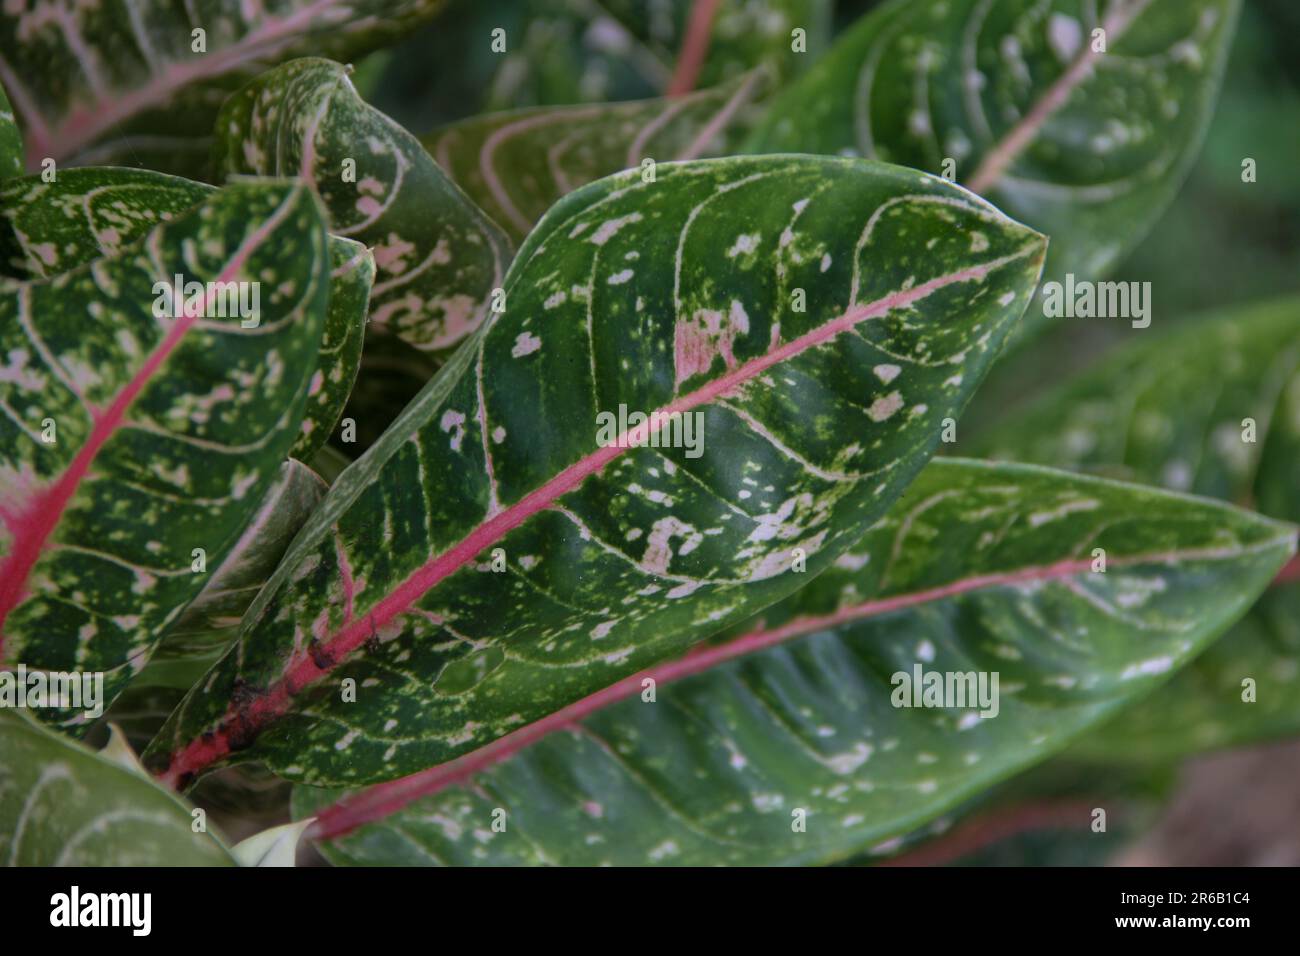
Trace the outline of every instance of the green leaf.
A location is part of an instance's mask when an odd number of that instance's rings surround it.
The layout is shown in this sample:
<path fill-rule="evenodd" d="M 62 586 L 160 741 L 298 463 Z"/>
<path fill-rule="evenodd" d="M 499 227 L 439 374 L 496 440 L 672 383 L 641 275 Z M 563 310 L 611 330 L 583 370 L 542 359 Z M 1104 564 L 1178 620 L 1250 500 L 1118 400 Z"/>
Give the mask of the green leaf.
<path fill-rule="evenodd" d="M 945 159 L 954 159 L 956 179 L 1053 239 L 1045 276 L 1058 279 L 1067 272 L 1088 280 L 1106 272 L 1143 237 L 1171 200 L 1199 150 L 1217 94 L 1240 0 L 1121 0 L 1105 4 L 1081 4 L 1074 0 L 898 0 L 865 17 L 837 41 L 830 52 L 773 104 L 749 145 L 758 152 L 793 150 L 866 156 L 940 173 Z M 1093 38 L 1096 29 L 1106 30 L 1106 53 L 1095 52 Z M 1025 321 L 1027 328 L 1044 320 L 1031 309 Z"/>
<path fill-rule="evenodd" d="M 640 167 L 647 159 L 655 162 L 688 160 L 718 153 L 739 111 L 754 98 L 764 78 L 756 71 L 728 85 L 678 98 L 577 106 L 547 107 L 484 115 L 453 124 L 422 138 L 426 148 L 463 189 L 519 242 L 553 204 L 574 189 L 621 170 Z"/>
<path fill-rule="evenodd" d="M 283 466 L 249 522 L 219 568 L 210 575 L 202 591 L 166 635 L 137 679 L 136 684 L 169 686 L 185 690 L 193 685 L 237 636 L 240 619 L 283 556 L 290 543 L 325 494 L 328 485 L 309 468 L 291 458 Z"/>
<path fill-rule="evenodd" d="M 321 846 L 331 860 L 348 863 L 772 864 L 830 862 L 870 848 L 887 854 L 895 841 L 985 788 L 1046 757 L 1124 703 L 1151 690 L 1242 613 L 1295 548 L 1295 529 L 1220 503 L 1029 466 L 940 458 L 929 465 L 884 518 L 823 574 L 721 643 L 641 673 L 461 761 L 374 789 L 319 816 L 319 834 L 328 835 L 427 793 L 394 814 Z M 940 707 L 911 707 L 917 673 L 965 673 L 985 682 L 979 696 Z M 298 813 L 315 813 L 331 796 L 298 787 Z M 1106 573 L 1093 571 L 1096 547 L 1106 551 Z M 498 806 L 508 815 L 504 833 L 491 825 Z M 646 702 L 644 679 L 655 679 L 655 701 Z M 804 810 L 805 832 L 792 826 Z"/>
<path fill-rule="evenodd" d="M 154 172 L 116 168 L 80 168 L 60 172 L 55 183 L 45 183 L 38 175 L 16 179 L 0 187 L 0 269 L 20 278 L 48 278 L 102 257 L 114 257 L 157 225 L 182 214 L 213 194 L 214 187 Z M 309 458 L 324 444 L 343 411 L 359 369 L 369 293 L 374 277 L 374 259 L 362 245 L 348 240 L 330 237 L 331 278 L 329 305 L 319 351 L 319 369 L 307 385 L 309 396 L 299 435 L 290 452 L 293 457 Z"/>
<path fill-rule="evenodd" d="M 1080 740 L 1071 750 L 1073 758 L 1092 763 L 1129 762 L 1138 765 L 1175 761 L 1210 750 L 1253 745 L 1300 734 L 1300 711 L 1296 691 L 1300 670 L 1300 586 L 1293 582 L 1270 587 L 1245 617 L 1161 691 L 1127 709 L 1114 720 Z M 1252 702 L 1243 700 L 1246 679 L 1252 680 Z"/>
<path fill-rule="evenodd" d="M 16 124 L 13 110 L 2 85 L 0 85 L 0 180 L 20 174 L 23 170 L 24 161 L 23 146 L 21 134 Z"/>
<path fill-rule="evenodd" d="M 104 672 L 108 702 L 148 660 L 156 642 L 207 582 L 194 549 L 203 549 L 214 570 L 256 510 L 299 429 L 309 377 L 316 364 L 328 288 L 328 258 L 322 214 L 310 191 L 290 183 L 246 182 L 219 191 L 194 209 L 166 223 L 113 259 L 95 261 L 50 279 L 16 284 L 0 294 L 0 473 L 0 660 L 59 671 Z M 190 283 L 260 282 L 260 324 L 246 329 L 239 318 L 168 317 L 155 284 L 179 273 Z M 84 715 L 61 711 L 50 714 L 70 726 L 84 725 Z"/>
<path fill-rule="evenodd" d="M 1160 334 L 1146 334 L 1034 403 L 1032 410 L 1006 419 L 978 442 L 981 452 L 997 457 L 1052 463 L 1226 499 L 1280 519 L 1300 522 L 1300 474 L 1294 465 L 1300 452 L 1300 299 L 1290 298 L 1212 314 Z M 1126 712 L 1121 721 L 1082 742 L 1080 749 L 1096 757 L 1173 758 L 1205 749 L 1300 732 L 1297 656 L 1300 651 L 1300 582 L 1278 581 L 1243 621 L 1164 690 Z M 1242 701 L 1244 678 L 1255 680 L 1256 702 Z M 1248 439 L 1247 419 L 1254 423 L 1253 442 Z"/>
<path fill-rule="evenodd" d="M 218 763 L 254 757 L 293 780 L 324 783 L 386 780 L 467 752 L 691 644 L 799 588 L 800 548 L 811 576 L 857 539 L 909 482 L 936 447 L 942 420 L 958 414 L 1033 292 L 1045 240 L 941 179 L 880 164 L 823 157 L 745 157 L 659 166 L 654 183 L 631 171 L 582 188 L 555 206 L 525 243 L 505 279 L 506 307 L 458 352 L 378 442 L 338 479 L 244 619 L 240 643 L 202 681 L 145 756 L 177 784 Z M 658 417 L 619 444 L 619 409 Z M 347 703 L 343 678 L 355 681 L 356 703 Z M 653 435 L 660 447 L 626 445 Z"/>
<path fill-rule="evenodd" d="M 663 95 L 672 87 L 692 12 L 707 5 L 691 0 L 604 0 L 598 5 L 538 0 L 460 0 L 438 21 L 386 54 L 375 102 L 409 128 L 421 129 L 485 112 L 529 107 L 637 100 Z M 706 53 L 695 82 L 697 90 L 729 82 L 757 66 L 783 82 L 807 67 L 829 42 L 832 3 L 828 0 L 748 0 L 715 4 Z M 490 41 L 496 28 L 505 31 L 506 51 L 495 52 Z M 805 30 L 806 52 L 794 52 L 792 30 Z"/>
<path fill-rule="evenodd" d="M 234 866 L 229 853 L 210 834 L 193 832 L 190 807 L 147 777 L 44 728 L 13 710 L 0 709 L 0 860 L 11 866 Z"/>
<path fill-rule="evenodd" d="M 453 348 L 482 322 L 492 290 L 500 286 L 511 255 L 511 244 L 493 222 L 447 177 L 413 136 L 362 100 L 349 81 L 347 67 L 327 60 L 305 59 L 290 62 L 258 78 L 227 101 L 217 122 L 217 166 L 224 172 L 304 177 L 313 183 L 327 207 L 333 233 L 360 240 L 373 249 L 378 273 L 370 309 L 370 321 L 424 351 L 444 351 Z"/>
<path fill-rule="evenodd" d="M 383 45 L 437 11 L 443 0 L 282 0 L 272 5 L 234 0 L 210 0 L 197 13 L 190 5 L 164 0 L 103 0 L 99 3 L 52 7 L 50 1 L 27 4 L 0 19 L 0 81 L 6 86 L 26 131 L 29 169 L 48 157 L 63 165 L 129 163 L 194 175 L 206 164 L 214 116 L 229 91 L 270 64 L 310 50 L 346 59 Z"/>

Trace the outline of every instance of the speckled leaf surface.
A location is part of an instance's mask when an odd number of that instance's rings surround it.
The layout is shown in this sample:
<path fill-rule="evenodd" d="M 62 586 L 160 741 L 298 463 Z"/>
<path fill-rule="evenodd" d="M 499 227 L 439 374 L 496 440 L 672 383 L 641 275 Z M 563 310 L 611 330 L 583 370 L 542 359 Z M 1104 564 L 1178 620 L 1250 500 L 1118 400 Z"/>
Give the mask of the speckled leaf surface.
<path fill-rule="evenodd" d="M 239 538 L 199 594 L 167 634 L 135 682 L 141 685 L 158 685 L 189 689 L 237 635 L 240 619 L 283 556 L 292 539 L 321 500 L 329 486 L 308 467 L 292 458 L 282 464 L 278 475 Z"/>
<path fill-rule="evenodd" d="M 1055 279 L 1068 272 L 1087 280 L 1105 272 L 1138 242 L 1171 200 L 1199 149 L 1217 93 L 1239 6 L 1237 0 L 897 0 L 866 16 L 837 41 L 830 52 L 774 103 L 749 145 L 759 151 L 793 150 L 861 155 L 941 173 L 945 158 L 954 159 L 957 180 L 1053 239 L 1046 275 Z M 1105 29 L 1106 53 L 1094 52 L 1093 33 Z M 1044 321 L 1031 310 L 1025 326 Z"/>
<path fill-rule="evenodd" d="M 423 138 L 423 142 L 442 168 L 485 210 L 517 240 L 521 240 L 552 204 L 578 187 L 625 169 L 639 167 L 647 158 L 659 162 L 693 159 L 722 153 L 727 132 L 744 106 L 752 101 L 767 81 L 756 71 L 730 84 L 679 98 L 527 109 L 484 115 L 452 124 Z"/>
<path fill-rule="evenodd" d="M 630 679 L 612 705 L 558 715 L 543 738 L 495 765 L 474 769 L 473 758 L 425 774 L 425 787 L 442 789 L 322 847 L 330 860 L 346 863 L 772 864 L 829 862 L 896 839 L 1015 771 L 1045 757 L 1123 703 L 1148 692 L 1238 616 L 1295 550 L 1295 529 L 1216 502 L 1027 466 L 939 458 L 928 466 L 881 521 L 819 577 L 726 640 Z M 997 706 L 900 707 L 894 674 L 922 671 L 998 674 Z M 415 782 L 398 782 L 360 796 L 378 808 Z M 298 787 L 298 810 L 309 816 L 327 796 Z M 500 806 L 508 816 L 505 832 L 494 832 L 491 814 Z M 1106 573 L 1092 571 L 1096 547 L 1107 552 Z M 645 677 L 657 680 L 655 702 L 641 695 Z M 326 833 L 348 815 L 324 812 Z M 803 810 L 804 832 L 791 825 Z"/>
<path fill-rule="evenodd" d="M 7 88 L 27 137 L 27 166 L 32 172 L 47 156 L 62 165 L 144 161 L 148 167 L 173 172 L 202 166 L 211 142 L 211 122 L 226 95 L 239 83 L 273 63 L 310 49 L 342 58 L 356 56 L 393 39 L 438 10 L 443 0 L 278 0 L 272 4 L 216 0 L 198 6 L 163 0 L 105 0 L 92 4 L 68 4 L 60 0 L 16 0 L 0 21 L 0 82 Z"/>
<path fill-rule="evenodd" d="M 359 98 L 343 65 L 319 58 L 293 61 L 263 75 L 228 100 L 217 121 L 217 166 L 222 172 L 299 176 L 311 181 L 326 205 L 333 233 L 358 240 L 373 249 L 378 274 L 370 305 L 370 321 L 424 351 L 446 351 L 457 345 L 483 321 L 491 291 L 500 287 L 513 250 L 506 236 L 443 172 L 413 136 Z"/>
<path fill-rule="evenodd" d="M 49 279 L 20 283 L 0 295 L 0 511 L 0 661 L 62 671 L 103 671 L 110 700 L 146 662 L 156 642 L 206 583 L 207 574 L 195 571 L 195 548 L 202 548 L 214 569 L 252 516 L 299 430 L 307 381 L 315 367 L 328 289 L 327 250 L 322 213 L 308 189 L 282 183 L 249 181 L 217 192 L 200 205 L 156 229 L 116 258 L 93 262 Z M 260 324 L 245 329 L 238 316 L 225 318 L 157 310 L 156 283 L 180 273 L 192 282 L 260 282 Z M 83 715 L 50 711 L 50 719 L 80 726 Z M 205 296 L 203 312 L 216 313 Z"/>
<path fill-rule="evenodd" d="M 0 180 L 20 174 L 23 170 L 24 160 L 22 137 L 16 123 L 12 107 L 2 86 L 0 86 Z"/>
<path fill-rule="evenodd" d="M 209 834 L 193 832 L 190 806 L 143 775 L 44 728 L 14 711 L 0 708 L 0 861 L 9 866 L 235 866 L 229 852 Z"/>
<path fill-rule="evenodd" d="M 98 258 L 114 256 L 157 225 L 179 215 L 211 195 L 215 188 L 200 183 L 149 171 L 120 168 L 80 168 L 61 171 L 55 183 L 46 183 L 38 176 L 22 177 L 0 186 L 0 270 L 19 277 L 48 278 Z M 342 413 L 360 366 L 368 299 L 374 276 L 374 258 L 361 244 L 332 236 L 330 243 L 331 276 L 329 302 L 319 350 L 317 374 L 307 382 L 308 398 L 299 436 L 290 451 L 294 457 L 309 458 L 324 445 Z"/>
<path fill-rule="evenodd" d="M 1041 398 L 1030 412 L 1007 419 L 981 440 L 981 451 L 996 457 L 1052 463 L 1222 498 L 1289 522 L 1300 519 L 1300 301 L 1292 298 L 1214 313 L 1111 353 L 1088 371 Z M 1205 748 L 1246 742 L 1300 730 L 1300 584 L 1291 575 L 1275 584 L 1244 620 L 1165 689 L 1124 714 L 1120 722 L 1083 742 L 1082 747 L 1117 756 L 1176 756 Z M 1256 703 L 1242 701 L 1244 677 L 1256 681 Z M 1244 441 L 1243 420 L 1255 421 L 1255 442 Z"/>
<path fill-rule="evenodd" d="M 522 248 L 506 280 L 506 306 L 467 343 L 367 454 L 340 476 L 244 619 L 240 641 L 191 694 L 145 757 L 177 784 L 218 763 L 253 756 L 293 780 L 324 783 L 387 780 L 471 750 L 720 630 L 793 591 L 863 534 L 914 476 L 938 443 L 941 420 L 958 414 L 1032 294 L 1044 253 L 1044 239 L 939 178 L 875 163 L 819 157 L 748 157 L 661 165 L 654 183 L 631 171 L 571 193 L 548 214 Z M 600 437 L 598 414 L 680 412 L 707 439 L 695 448 L 660 447 L 683 434 L 669 419 Z M 344 678 L 356 683 L 356 704 L 343 701 Z"/>

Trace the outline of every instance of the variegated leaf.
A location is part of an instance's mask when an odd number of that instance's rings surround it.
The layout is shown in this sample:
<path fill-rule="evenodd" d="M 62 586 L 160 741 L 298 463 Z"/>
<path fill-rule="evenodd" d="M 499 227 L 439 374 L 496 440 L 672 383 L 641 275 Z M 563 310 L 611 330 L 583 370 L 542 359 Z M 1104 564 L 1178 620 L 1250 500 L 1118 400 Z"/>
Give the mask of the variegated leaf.
<path fill-rule="evenodd" d="M 547 107 L 484 115 L 452 124 L 422 139 L 441 167 L 485 210 L 517 240 L 521 240 L 552 204 L 578 187 L 627 168 L 640 168 L 643 163 L 694 159 L 724 152 L 725 135 L 739 111 L 753 100 L 765 79 L 755 71 L 728 85 L 677 98 L 575 106 Z"/>
<path fill-rule="evenodd" d="M 0 180 L 22 173 L 24 163 L 24 158 L 22 138 L 17 126 L 12 107 L 1 84 L 0 87 Z"/>
<path fill-rule="evenodd" d="M 206 165 L 214 116 L 230 90 L 271 63 L 312 51 L 347 59 L 382 45 L 437 11 L 443 0 L 280 0 L 272 5 L 241 0 L 210 0 L 199 7 L 162 0 L 102 0 L 92 4 L 47 0 L 14 0 L 0 21 L 0 82 L 6 86 L 27 135 L 27 165 L 32 171 L 46 157 L 65 165 L 140 163 L 159 170 L 192 173 Z"/>
<path fill-rule="evenodd" d="M 355 424 L 354 441 L 343 442 L 340 434 L 334 448 L 350 458 L 358 457 L 379 439 L 386 429 L 414 399 L 435 375 L 442 363 L 438 356 L 420 351 L 398 338 L 371 327 L 367 331 L 360 372 L 343 414 Z"/>
<path fill-rule="evenodd" d="M 53 184 L 37 176 L 22 177 L 0 187 L 0 268 L 18 277 L 48 278 L 99 258 L 114 256 L 158 224 L 178 216 L 215 192 L 213 187 L 164 174 L 119 168 L 83 168 L 61 171 Z M 319 368 L 308 384 L 308 400 L 299 435 L 289 453 L 295 457 L 308 458 L 324 445 L 343 411 L 359 369 L 368 299 L 374 275 L 373 257 L 362 245 L 348 240 L 330 237 L 331 277 L 329 303 L 318 359 Z"/>
<path fill-rule="evenodd" d="M 445 15 L 391 52 L 378 83 L 376 103 L 410 128 L 421 129 L 485 112 L 533 107 L 638 100 L 674 92 L 674 83 L 692 79 L 695 90 L 730 82 L 759 66 L 782 83 L 807 67 L 829 44 L 832 0 L 728 0 L 723 4 L 692 0 L 603 0 L 598 5 L 578 0 L 453 0 Z M 692 18 L 707 10 L 712 14 L 711 23 L 698 36 L 705 40 L 698 63 L 683 63 Z M 489 41 L 496 29 L 504 30 L 505 51 L 494 51 Z"/>
<path fill-rule="evenodd" d="M 1074 735 L 1160 683 L 1240 614 L 1295 550 L 1295 529 L 1216 502 L 1026 466 L 941 458 L 931 463 L 880 522 L 823 574 L 726 640 L 626 679 L 458 761 L 362 793 L 324 810 L 330 795 L 300 787 L 295 800 L 300 817 L 320 813 L 316 835 L 349 834 L 321 845 L 328 858 L 341 863 L 551 863 L 587 865 L 824 863 L 871 848 L 884 855 L 905 835 L 1001 779 L 1063 747 Z M 930 694 L 928 674 L 971 676 L 960 697 Z M 1098 547 L 1106 553 L 1105 573 L 1094 571 Z M 505 829 L 492 825 L 497 807 L 507 815 Z"/>
<path fill-rule="evenodd" d="M 359 98 L 343 65 L 318 58 L 290 62 L 258 78 L 226 102 L 217 123 L 217 162 L 221 172 L 304 176 L 323 197 L 334 233 L 361 241 L 374 250 L 377 273 L 370 309 L 370 321 L 424 351 L 447 351 L 455 346 L 482 322 L 492 290 L 499 288 L 510 259 L 512 246 L 495 224 L 443 173 L 413 136 Z"/>
<path fill-rule="evenodd" d="M 1172 198 L 1199 149 L 1216 98 L 1240 0 L 897 0 L 871 13 L 839 39 L 828 54 L 774 103 L 749 145 L 759 151 L 806 151 L 867 156 L 941 173 L 947 160 L 956 179 L 1053 239 L 1046 275 L 1055 279 L 1067 272 L 1088 280 L 1106 271 L 1140 240 Z M 1033 309 L 1026 315 L 1025 327 L 1044 321 Z"/>
<path fill-rule="evenodd" d="M 551 210 L 524 244 L 505 282 L 507 307 L 466 344 L 369 452 L 340 476 L 244 619 L 240 641 L 190 695 L 145 756 L 175 784 L 231 760 L 257 758 L 290 779 L 320 783 L 386 780 L 469 751 L 724 628 L 794 590 L 857 539 L 909 482 L 938 443 L 942 420 L 958 414 L 1032 294 L 1046 246 L 1042 237 L 939 178 L 880 164 L 823 157 L 748 157 L 661 165 L 652 183 L 633 171 L 579 189 Z M 355 681 L 356 704 L 344 701 L 343 680 Z M 618 423 L 630 411 L 656 419 Z"/>
<path fill-rule="evenodd" d="M 211 665 L 237 635 L 240 619 L 283 556 L 293 538 L 322 499 L 328 487 L 310 468 L 291 458 L 282 465 L 279 473 L 249 522 L 219 568 L 212 574 L 201 592 L 167 634 L 137 679 L 139 685 L 160 685 L 187 690 Z"/>
<path fill-rule="evenodd" d="M 251 517 L 299 431 L 308 381 L 316 364 L 328 289 L 328 256 L 322 214 L 310 190 L 286 183 L 248 181 L 225 189 L 155 230 L 113 259 L 98 260 L 50 279 L 19 283 L 0 298 L 0 540 L 0 661 L 59 671 L 103 672 L 110 701 L 146 662 L 156 643 L 201 588 Z M 246 281 L 259 283 L 260 312 L 256 327 L 246 327 L 240 317 L 217 318 L 217 296 Z M 188 282 L 213 283 L 203 294 L 171 309 L 157 288 L 179 274 Z M 52 709 L 49 716 L 71 726 L 84 725 L 84 714 Z"/>
<path fill-rule="evenodd" d="M 0 863 L 16 866 L 235 866 L 229 851 L 209 833 L 194 832 L 190 806 L 138 772 L 44 728 L 14 711 L 0 708 Z"/>
<path fill-rule="evenodd" d="M 1223 498 L 1284 520 L 1300 522 L 1300 299 L 1292 298 L 1212 314 L 1137 342 L 1104 358 L 1094 367 L 1035 402 L 1033 409 L 1004 421 L 980 442 L 983 450 L 995 456 L 1053 463 Z M 1292 566 L 1240 624 L 1161 692 L 1124 713 L 1120 721 L 1082 742 L 1081 751 L 1104 757 L 1163 758 L 1300 731 L 1300 597 L 1299 566 Z M 1243 679 L 1254 681 L 1255 702 L 1243 701 Z"/>

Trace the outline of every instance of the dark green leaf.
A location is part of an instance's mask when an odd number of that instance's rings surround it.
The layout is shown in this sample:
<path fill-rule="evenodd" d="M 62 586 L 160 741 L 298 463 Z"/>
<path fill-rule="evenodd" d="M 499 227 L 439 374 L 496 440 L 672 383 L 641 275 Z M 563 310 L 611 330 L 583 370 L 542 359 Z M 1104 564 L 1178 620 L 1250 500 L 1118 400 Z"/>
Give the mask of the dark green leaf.
<path fill-rule="evenodd" d="M 48 157 L 62 165 L 141 163 L 155 169 L 191 173 L 203 168 L 211 141 L 212 120 L 229 91 L 267 65 L 311 50 L 346 59 L 386 43 L 439 9 L 443 0 L 281 0 L 271 5 L 240 0 L 207 0 L 200 9 L 168 0 L 110 0 L 70 6 L 58 0 L 34 0 L 7 11 L 0 23 L 0 81 L 6 86 L 26 132 L 29 170 Z"/>
<path fill-rule="evenodd" d="M 752 100 L 765 79 L 756 71 L 728 85 L 679 98 L 530 109 L 486 115 L 455 123 L 422 139 L 442 168 L 485 210 L 517 240 L 521 240 L 552 205 L 574 189 L 617 171 L 639 167 L 646 161 L 683 161 L 724 152 L 725 136 L 739 111 Z"/>
<path fill-rule="evenodd" d="M 319 783 L 387 780 L 471 750 L 747 617 L 802 585 L 801 550 L 810 576 L 859 538 L 906 486 L 937 445 L 942 421 L 958 414 L 1033 292 L 1045 240 L 941 179 L 876 163 L 820 157 L 747 157 L 660 166 L 652 183 L 633 171 L 584 187 L 555 206 L 524 244 L 505 282 L 507 307 L 466 344 L 366 455 L 339 477 L 244 620 L 240 644 L 210 672 L 145 756 L 176 782 L 229 759 L 257 758 L 290 779 Z M 621 447 L 599 415 L 617 416 L 624 411 L 683 414 L 652 426 L 658 447 Z M 356 703 L 346 702 L 344 679 L 355 680 Z"/>
<path fill-rule="evenodd" d="M 428 793 L 395 814 L 321 846 L 331 860 L 348 863 L 772 864 L 829 862 L 869 849 L 885 855 L 908 833 L 1011 774 L 1059 750 L 1079 732 L 1160 683 L 1240 615 L 1295 549 L 1295 529 L 1219 503 L 1028 466 L 940 458 L 927 467 L 883 520 L 819 577 L 723 642 L 638 675 L 460 761 L 369 791 L 320 818 L 326 835 Z M 984 683 L 979 694 L 917 708 L 917 674 L 967 674 Z M 298 815 L 314 814 L 330 796 L 298 787 Z M 492 826 L 496 807 L 508 816 L 504 833 Z M 654 703 L 645 700 L 645 679 L 657 681 Z M 1106 552 L 1106 572 L 1094 571 L 1098 547 Z"/>
<path fill-rule="evenodd" d="M 18 175 L 23 171 L 24 159 L 22 139 L 15 121 L 13 110 L 2 86 L 0 86 L 0 179 Z"/>
<path fill-rule="evenodd" d="M 692 0 L 604 0 L 598 5 L 556 0 L 455 0 L 445 15 L 384 56 L 375 102 L 409 128 L 422 129 L 488 111 L 594 102 L 619 102 L 661 96 L 672 87 L 692 12 L 705 5 Z M 831 0 L 732 0 L 717 4 L 694 88 L 701 89 L 729 82 L 759 66 L 783 82 L 810 65 L 829 43 Z M 492 37 L 494 29 L 504 30 L 505 52 L 493 52 Z M 792 31 L 803 29 L 806 52 L 795 52 Z"/>
<path fill-rule="evenodd" d="M 754 150 L 860 154 L 940 173 L 945 159 L 954 160 L 956 179 L 1052 238 L 1047 277 L 1070 273 L 1087 280 L 1105 272 L 1137 243 L 1172 199 L 1200 146 L 1218 90 L 1240 0 L 1124 0 L 1103 4 L 1063 0 L 896 0 L 865 17 L 837 41 L 830 52 L 775 102 L 750 144 Z M 1105 29 L 1106 53 L 1095 51 L 1094 30 Z M 1030 310 L 1026 327 L 1044 319 Z"/>
<path fill-rule="evenodd" d="M 1052 463 L 1226 499 L 1283 520 L 1300 521 L 1300 307 L 1300 299 L 1292 298 L 1216 313 L 1111 353 L 1093 368 L 1038 400 L 1030 411 L 1008 419 L 981 440 L 981 450 L 994 456 Z M 1300 731 L 1300 667 L 1300 583 L 1292 579 L 1278 582 L 1239 625 L 1161 692 L 1126 712 L 1120 721 L 1084 741 L 1080 750 L 1094 756 L 1168 757 Z M 1244 679 L 1254 680 L 1255 703 L 1243 701 Z"/>
<path fill-rule="evenodd" d="M 0 660 L 59 671 L 104 672 L 108 701 L 144 666 L 158 640 L 208 580 L 201 558 L 215 569 L 257 508 L 299 430 L 308 381 L 316 365 L 328 290 L 328 254 L 321 210 L 308 190 L 281 182 L 245 182 L 217 192 L 194 209 L 167 222 L 113 259 L 98 260 L 50 279 L 15 283 L 0 298 L 0 531 Z M 169 285 L 175 275 L 200 283 L 259 282 L 260 324 L 246 328 L 239 317 L 170 317 L 155 284 Z M 70 725 L 84 725 L 84 715 L 58 711 L 57 718 Z M 204 311 L 215 313 L 215 291 L 208 291 Z"/>
<path fill-rule="evenodd" d="M 147 686 L 159 685 L 188 690 L 237 636 L 239 620 L 280 561 L 291 540 L 323 497 L 328 485 L 309 468 L 292 458 L 283 463 L 278 475 L 249 522 L 219 568 L 211 574 L 204 588 L 168 633 L 138 677 L 137 684 Z"/>
<path fill-rule="evenodd" d="M 258 78 L 227 101 L 217 122 L 217 162 L 221 172 L 303 177 L 311 181 L 326 205 L 333 233 L 361 241 L 373 249 L 378 273 L 370 308 L 370 321 L 424 351 L 447 351 L 455 346 L 482 322 L 492 290 L 500 287 L 512 253 L 510 243 L 496 225 L 447 177 L 413 136 L 359 98 L 348 77 L 347 67 L 327 60 L 305 59 L 290 62 Z"/>
<path fill-rule="evenodd" d="M 0 187 L 0 268 L 21 278 L 48 278 L 102 257 L 115 256 L 150 229 L 185 212 L 215 192 L 211 186 L 153 172 L 116 168 L 84 168 L 62 171 L 54 183 L 45 183 L 39 175 L 16 179 Z M 318 372 L 307 382 L 308 400 L 299 435 L 290 452 L 295 457 L 308 458 L 324 445 L 341 414 L 352 387 L 360 361 L 368 298 L 374 274 L 373 256 L 357 242 L 330 237 L 331 279 L 329 305 L 319 351 Z"/>

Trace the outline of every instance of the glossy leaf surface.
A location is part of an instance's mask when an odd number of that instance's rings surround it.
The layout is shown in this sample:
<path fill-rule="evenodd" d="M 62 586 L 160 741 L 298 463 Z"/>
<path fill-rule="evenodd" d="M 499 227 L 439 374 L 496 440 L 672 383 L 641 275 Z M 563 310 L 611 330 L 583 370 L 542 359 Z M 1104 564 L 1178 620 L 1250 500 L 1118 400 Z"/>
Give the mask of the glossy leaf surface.
<path fill-rule="evenodd" d="M 291 779 L 320 782 L 387 780 L 468 751 L 689 645 L 784 596 L 820 568 L 864 533 L 915 475 L 938 442 L 942 419 L 957 415 L 1033 292 L 1045 240 L 940 179 L 874 163 L 814 157 L 748 157 L 660 166 L 653 183 L 634 172 L 599 181 L 558 203 L 524 244 L 506 280 L 507 305 L 451 361 L 363 458 L 339 477 L 244 620 L 240 643 L 195 690 L 145 757 L 177 782 L 232 756 L 257 757 Z M 621 409 L 659 418 L 612 426 Z M 344 679 L 355 681 L 356 703 L 346 701 Z"/>

